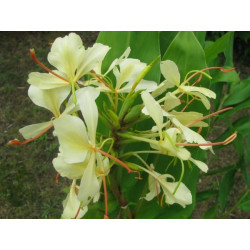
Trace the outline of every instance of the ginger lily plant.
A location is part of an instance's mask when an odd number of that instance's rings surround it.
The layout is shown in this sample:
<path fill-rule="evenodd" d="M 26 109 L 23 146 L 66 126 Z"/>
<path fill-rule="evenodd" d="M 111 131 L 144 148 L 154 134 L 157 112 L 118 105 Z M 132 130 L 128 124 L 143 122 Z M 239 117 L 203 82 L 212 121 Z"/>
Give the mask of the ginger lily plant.
<path fill-rule="evenodd" d="M 131 49 L 127 48 L 123 54 L 112 62 L 106 72 L 102 74 L 102 63 L 106 55 L 111 48 L 100 43 L 96 43 L 93 47 L 85 49 L 79 36 L 75 32 L 55 40 L 48 55 L 48 60 L 55 70 L 49 69 L 36 58 L 34 50 L 30 51 L 31 56 L 47 73 L 34 72 L 29 74 L 28 82 L 30 85 L 28 94 L 33 103 L 51 111 L 53 115 L 50 121 L 26 126 L 19 131 L 27 141 L 20 142 L 16 139 L 9 142 L 9 145 L 21 145 L 31 142 L 52 128 L 60 144 L 58 155 L 53 161 L 53 165 L 59 175 L 72 180 L 69 192 L 63 204 L 62 218 L 83 218 L 88 211 L 88 206 L 100 200 L 103 193 L 105 206 L 104 218 L 109 218 L 108 206 L 108 194 L 115 196 L 123 209 L 129 206 L 119 189 L 121 184 L 112 176 L 116 167 L 124 167 L 131 174 L 128 178 L 133 179 L 137 178 L 138 183 L 148 175 L 148 193 L 143 192 L 138 194 L 143 200 L 150 201 L 157 197 L 158 201 L 162 206 L 164 200 L 167 205 L 178 204 L 184 208 L 192 203 L 193 198 L 190 190 L 183 180 L 185 169 L 192 163 L 205 173 L 209 170 L 205 162 L 193 158 L 190 147 L 200 147 L 200 150 L 212 150 L 212 146 L 228 144 L 235 139 L 236 133 L 232 134 L 229 138 L 222 142 L 213 143 L 205 140 L 201 133 L 202 128 L 208 126 L 208 118 L 230 109 L 221 110 L 207 116 L 195 111 L 185 111 L 192 102 L 196 101 L 199 106 L 201 101 L 208 110 L 210 106 L 208 98 L 216 99 L 216 94 L 209 89 L 201 86 L 194 86 L 201 82 L 202 77 L 212 78 L 205 71 L 218 68 L 225 73 L 231 71 L 219 67 L 207 68 L 188 72 L 183 82 L 177 66 L 172 60 L 165 60 L 160 62 L 160 69 L 164 79 L 162 83 L 144 79 L 146 75 L 156 63 L 159 56 L 148 65 L 135 58 L 128 58 Z M 157 168 L 149 158 L 145 159 L 144 155 L 160 155 L 173 160 L 167 161 L 168 166 L 164 172 Z M 180 176 L 174 176 L 167 171 L 172 168 L 176 168 L 176 162 L 181 162 Z M 130 150 L 128 145 L 135 145 L 136 149 Z M 140 150 L 141 145 L 145 145 L 146 150 Z M 188 96 L 186 100 L 180 98 L 184 95 Z M 60 106 L 65 106 L 63 113 Z M 192 130 L 198 127 L 198 131 Z M 134 192 L 142 192 L 135 189 Z"/>

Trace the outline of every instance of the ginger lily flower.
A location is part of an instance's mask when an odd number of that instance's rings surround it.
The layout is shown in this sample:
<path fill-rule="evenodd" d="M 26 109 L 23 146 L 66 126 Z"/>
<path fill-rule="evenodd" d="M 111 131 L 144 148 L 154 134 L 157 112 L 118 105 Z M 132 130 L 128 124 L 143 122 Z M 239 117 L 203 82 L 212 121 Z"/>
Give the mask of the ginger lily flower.
<path fill-rule="evenodd" d="M 71 87 L 67 86 L 57 89 L 42 90 L 34 86 L 30 86 L 29 91 L 28 89 L 28 94 L 33 103 L 41 107 L 45 108 L 49 110 L 53 113 L 53 117 L 50 121 L 29 125 L 22 128 L 19 131 L 26 140 L 27 141 L 21 142 L 14 140 L 8 143 L 11 145 L 22 145 L 32 141 L 40 136 L 51 128 L 52 128 L 54 123 L 56 119 L 67 114 L 71 114 L 79 110 L 79 103 L 73 103 L 73 97 L 70 98 L 64 111 L 60 114 L 60 109 L 61 105 L 66 98 L 70 92 L 70 88 Z M 75 92 L 78 99 L 81 99 L 86 89 L 80 89 Z"/>
<path fill-rule="evenodd" d="M 70 186 L 70 191 L 66 198 L 63 202 L 63 209 L 64 207 L 63 213 L 61 216 L 62 219 L 73 219 L 73 218 L 77 219 L 81 218 L 85 215 L 88 210 L 88 207 L 86 206 L 82 208 L 81 209 L 80 202 L 77 197 L 77 193 L 79 188 L 76 184 L 76 180 L 73 180 L 71 187 Z"/>
<path fill-rule="evenodd" d="M 109 51 L 110 47 L 97 43 L 92 47 L 85 50 L 80 36 L 74 33 L 71 33 L 63 38 L 57 38 L 52 45 L 50 53 L 48 55 L 48 59 L 49 63 L 57 69 L 53 71 L 49 69 L 39 62 L 35 56 L 34 50 L 31 50 L 31 55 L 33 59 L 45 69 L 48 73 L 31 72 L 29 75 L 28 83 L 37 87 L 41 89 L 50 89 L 57 88 L 70 85 L 74 86 L 77 85 L 77 81 L 92 70 L 97 64 L 101 62 L 107 53 Z"/>
<path fill-rule="evenodd" d="M 203 87 L 192 86 L 188 86 L 184 85 L 188 82 L 184 81 L 183 83 L 180 83 L 180 74 L 177 66 L 174 62 L 170 60 L 165 60 L 167 61 L 162 61 L 160 65 L 162 75 L 165 77 L 166 81 L 164 81 L 165 88 L 170 88 L 175 86 L 179 88 L 174 92 L 174 94 L 183 93 L 189 94 L 192 95 L 199 97 L 206 108 L 209 110 L 210 106 L 209 102 L 206 97 L 215 99 L 216 98 L 216 94 L 212 91 L 208 89 Z"/>
<path fill-rule="evenodd" d="M 127 58 L 128 55 L 130 51 L 129 47 L 119 59 L 115 59 L 104 76 L 113 69 L 113 72 L 115 76 L 116 80 L 116 85 L 114 88 L 114 90 L 106 85 L 100 82 L 96 82 L 96 81 L 90 83 L 96 85 L 100 91 L 106 92 L 125 93 L 129 93 L 135 81 L 140 74 L 145 68 L 147 66 L 146 63 L 144 63 L 137 59 Z M 135 91 L 137 91 L 143 89 L 149 92 L 150 92 L 154 91 L 157 87 L 157 83 L 152 81 L 142 79 L 139 83 L 135 89 Z"/>
<path fill-rule="evenodd" d="M 150 171 L 144 168 L 142 169 L 147 172 L 149 175 L 148 183 L 149 191 L 144 198 L 148 201 L 152 200 L 154 197 L 158 196 L 162 188 L 165 198 L 165 203 L 168 204 L 172 205 L 172 204 L 176 203 L 180 205 L 184 208 L 188 205 L 192 204 L 192 195 L 190 191 L 183 182 L 174 182 L 174 177 L 168 174 L 164 174 L 162 175 L 158 173 L 152 169 Z M 172 182 L 166 180 L 169 178 L 172 179 Z"/>

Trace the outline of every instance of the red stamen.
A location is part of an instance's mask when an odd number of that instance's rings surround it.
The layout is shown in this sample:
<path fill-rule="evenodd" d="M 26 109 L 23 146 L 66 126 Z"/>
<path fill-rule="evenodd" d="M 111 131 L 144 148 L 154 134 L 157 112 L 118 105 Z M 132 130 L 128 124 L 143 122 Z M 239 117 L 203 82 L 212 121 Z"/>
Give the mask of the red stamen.
<path fill-rule="evenodd" d="M 199 79 L 192 84 L 192 86 L 193 86 L 200 82 L 202 78 L 203 75 L 201 73 Z M 186 93 L 181 93 L 178 97 L 179 99 Z"/>
<path fill-rule="evenodd" d="M 46 128 L 40 133 L 34 137 L 23 142 L 20 142 L 20 141 L 16 139 L 9 142 L 8 143 L 7 145 L 9 146 L 18 145 L 23 145 L 28 143 L 36 139 L 46 132 L 52 127 L 53 127 L 53 123 Z"/>
<path fill-rule="evenodd" d="M 81 207 L 80 205 L 74 218 L 75 219 L 77 219 L 77 217 L 79 214 Z"/>
<path fill-rule="evenodd" d="M 193 97 L 186 105 L 181 111 L 182 112 L 184 112 L 189 105 L 197 98 Z"/>
<path fill-rule="evenodd" d="M 56 179 L 56 183 L 60 182 L 59 181 L 60 174 L 58 173 L 57 172 Z"/>
<path fill-rule="evenodd" d="M 98 148 L 92 148 L 96 151 L 102 154 L 103 155 L 104 155 L 118 163 L 126 169 L 127 169 L 128 173 L 138 173 L 139 177 L 138 175 L 137 179 L 142 180 L 140 172 L 138 171 L 131 170 L 125 163 L 121 161 L 117 158 L 105 152 Z"/>
<path fill-rule="evenodd" d="M 199 71 L 205 71 L 213 69 L 219 69 L 223 72 L 227 72 L 225 73 L 230 72 L 234 70 L 235 70 L 235 68 L 227 69 L 226 69 L 222 67 L 207 67 L 209 68 L 205 68 Z M 192 75 L 186 80 L 185 79 L 185 83 L 188 82 L 194 77 L 199 74 L 201 73 L 199 72 L 197 72 Z"/>
<path fill-rule="evenodd" d="M 162 193 L 160 204 L 162 208 L 163 206 L 163 201 L 164 193 Z"/>
<path fill-rule="evenodd" d="M 43 64 L 36 58 L 35 51 L 34 49 L 30 49 L 30 55 L 34 61 L 38 64 L 44 69 L 48 72 L 61 79 L 69 83 L 69 81 L 65 78 L 57 74 L 48 68 Z"/>
<path fill-rule="evenodd" d="M 195 143 L 191 144 L 187 143 L 177 143 L 174 145 L 179 146 L 187 146 L 191 147 L 202 146 L 213 146 L 222 145 L 226 145 L 233 141 L 237 136 L 237 132 L 234 132 L 233 134 L 224 141 L 223 142 L 207 143 L 199 144 Z"/>
<path fill-rule="evenodd" d="M 201 128 L 200 126 L 197 132 L 199 134 L 200 134 L 202 130 L 202 126 Z"/>
<path fill-rule="evenodd" d="M 223 109 L 215 112 L 203 117 L 196 120 L 186 125 L 188 127 L 189 127 L 194 124 L 198 122 L 208 118 L 214 115 L 216 115 L 223 112 L 233 109 L 233 107 L 230 107 Z"/>
<path fill-rule="evenodd" d="M 93 73 L 93 76 L 92 74 L 90 75 L 95 78 L 100 82 L 104 84 L 104 85 L 110 89 L 111 89 L 111 88 L 108 83 L 103 80 L 103 79 L 96 75 L 96 72 L 93 70 L 91 70 L 91 74 L 92 73 Z"/>
<path fill-rule="evenodd" d="M 53 44 L 54 43 L 49 43 L 49 46 L 52 46 Z"/>
<path fill-rule="evenodd" d="M 108 201 L 107 190 L 105 177 L 103 174 L 102 178 L 103 182 L 104 193 L 105 203 L 105 212 L 104 219 L 110 218 L 108 216 Z"/>

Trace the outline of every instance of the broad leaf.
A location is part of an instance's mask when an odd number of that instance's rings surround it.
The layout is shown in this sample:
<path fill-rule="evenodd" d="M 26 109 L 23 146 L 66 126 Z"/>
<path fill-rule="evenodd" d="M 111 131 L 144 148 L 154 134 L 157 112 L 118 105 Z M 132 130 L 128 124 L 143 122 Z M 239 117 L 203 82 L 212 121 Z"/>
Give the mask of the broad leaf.
<path fill-rule="evenodd" d="M 227 203 L 227 202 L 229 198 L 230 191 L 232 190 L 234 183 L 235 170 L 232 170 L 230 171 L 224 175 L 222 180 L 220 184 L 219 196 L 219 200 L 222 213 L 223 211 L 224 213 Z"/>

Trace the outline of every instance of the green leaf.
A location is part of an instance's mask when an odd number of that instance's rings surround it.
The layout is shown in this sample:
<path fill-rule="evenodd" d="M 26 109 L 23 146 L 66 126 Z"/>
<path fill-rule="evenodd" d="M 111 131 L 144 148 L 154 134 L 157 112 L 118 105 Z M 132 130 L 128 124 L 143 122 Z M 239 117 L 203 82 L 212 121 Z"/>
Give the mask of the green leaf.
<path fill-rule="evenodd" d="M 160 34 L 160 45 L 161 55 L 163 56 L 169 46 L 177 34 L 179 32 L 175 31 L 161 31 Z"/>
<path fill-rule="evenodd" d="M 238 164 L 241 169 L 242 174 L 245 180 L 245 182 L 248 188 L 250 188 L 250 179 L 249 172 L 247 168 L 247 165 L 245 163 L 243 158 L 241 158 Z"/>
<path fill-rule="evenodd" d="M 224 213 L 227 203 L 227 202 L 229 198 L 230 191 L 232 190 L 234 183 L 234 178 L 236 171 L 234 170 L 232 170 L 230 171 L 224 175 L 220 184 L 219 196 L 219 200 L 222 213 L 223 211 Z"/>
<path fill-rule="evenodd" d="M 235 106 L 233 109 L 219 115 L 217 119 L 217 121 L 224 120 L 225 118 L 230 116 L 240 110 L 246 108 L 250 107 L 250 98 L 247 99 L 247 100 Z"/>
<path fill-rule="evenodd" d="M 206 31 L 195 31 L 193 32 L 196 37 L 200 43 L 203 48 L 205 47 L 205 43 Z"/>
<path fill-rule="evenodd" d="M 214 43 L 206 48 L 205 49 L 206 61 L 209 62 L 216 58 L 218 54 L 225 51 L 230 41 L 230 39 L 233 34 L 233 32 L 227 32 L 227 33 L 214 42 Z"/>
<path fill-rule="evenodd" d="M 226 73 L 219 70 L 220 71 L 218 71 L 214 74 L 212 79 L 211 81 L 212 83 L 225 82 L 238 82 L 240 81 L 239 74 L 235 71 L 228 72 Z M 226 67 L 224 68 L 228 68 L 230 67 Z"/>
<path fill-rule="evenodd" d="M 215 219 L 218 212 L 218 202 L 216 202 L 215 205 L 208 209 L 205 213 L 203 217 L 205 219 Z"/>
<path fill-rule="evenodd" d="M 196 201 L 199 202 L 209 199 L 212 197 L 217 195 L 218 194 L 218 190 L 205 190 L 207 191 L 198 192 L 196 195 Z"/>
<path fill-rule="evenodd" d="M 250 78 L 247 78 L 247 79 L 241 82 L 235 87 L 234 88 L 232 92 L 229 97 L 225 100 L 224 105 L 230 106 L 228 105 L 234 105 L 242 102 L 249 98 L 250 90 Z"/>
<path fill-rule="evenodd" d="M 250 211 L 250 193 L 248 193 L 248 194 L 241 202 L 238 206 L 239 209 L 245 211 Z"/>

